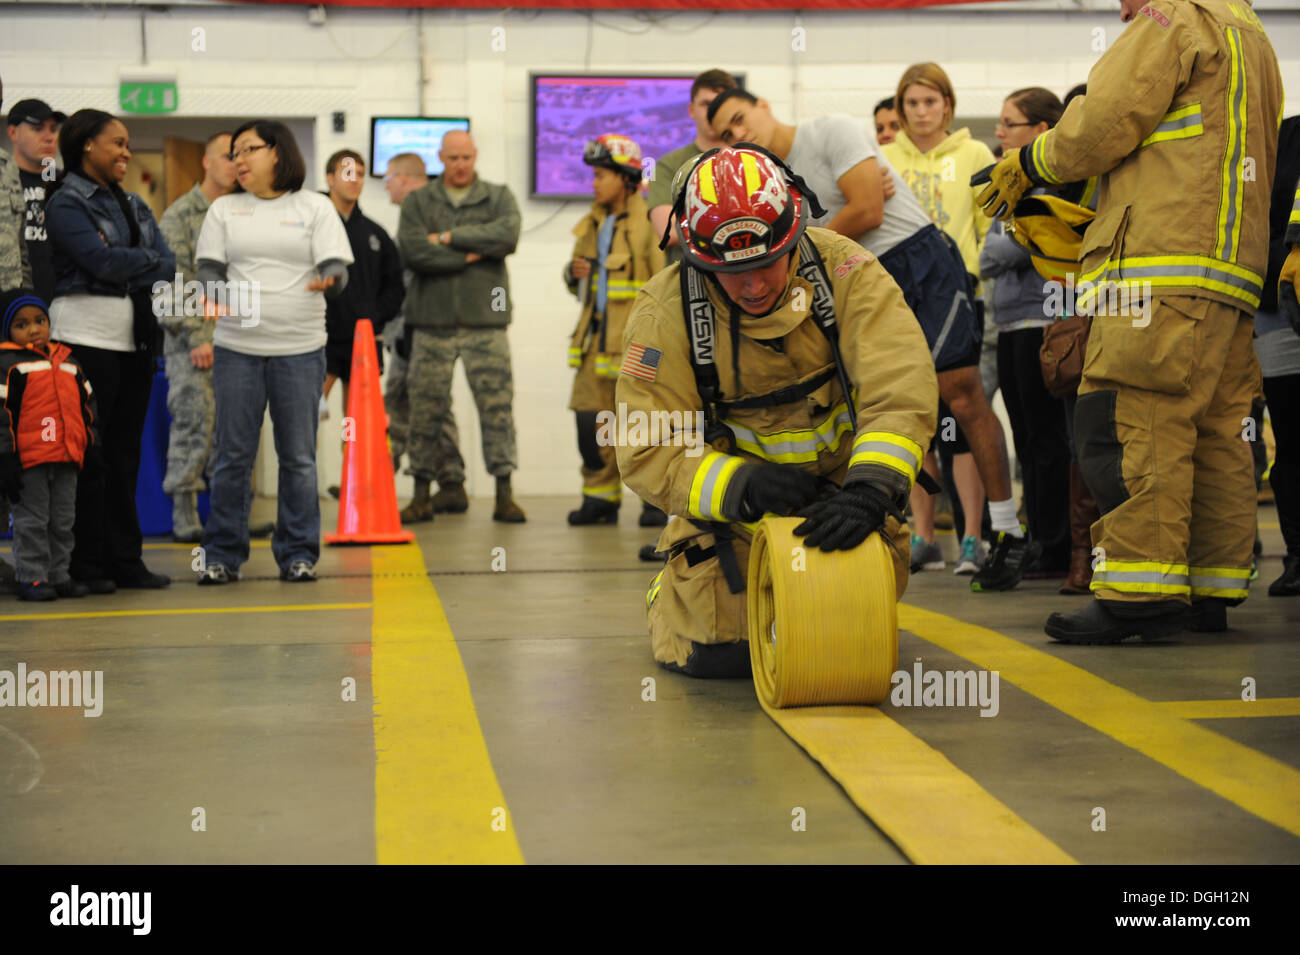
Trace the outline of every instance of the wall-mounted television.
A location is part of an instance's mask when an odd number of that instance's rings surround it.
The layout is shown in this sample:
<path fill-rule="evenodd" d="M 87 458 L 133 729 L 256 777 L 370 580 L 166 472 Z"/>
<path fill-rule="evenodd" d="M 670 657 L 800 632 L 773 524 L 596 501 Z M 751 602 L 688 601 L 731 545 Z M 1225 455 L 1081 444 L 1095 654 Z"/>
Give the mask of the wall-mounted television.
<path fill-rule="evenodd" d="M 430 176 L 440 175 L 444 167 L 438 156 L 443 136 L 451 130 L 470 130 L 470 120 L 466 117 L 432 117 L 386 116 L 371 118 L 371 140 L 369 174 L 376 178 L 382 178 L 392 157 L 403 152 L 415 152 L 423 158 Z"/>
<path fill-rule="evenodd" d="M 656 159 L 694 140 L 697 130 L 687 112 L 694 75 L 656 74 L 532 74 L 531 79 L 531 192 L 532 198 L 591 199 L 591 169 L 582 162 L 584 142 L 606 133 L 620 133 L 638 142 L 644 159 Z M 743 83 L 743 76 L 736 75 L 737 83 Z"/>

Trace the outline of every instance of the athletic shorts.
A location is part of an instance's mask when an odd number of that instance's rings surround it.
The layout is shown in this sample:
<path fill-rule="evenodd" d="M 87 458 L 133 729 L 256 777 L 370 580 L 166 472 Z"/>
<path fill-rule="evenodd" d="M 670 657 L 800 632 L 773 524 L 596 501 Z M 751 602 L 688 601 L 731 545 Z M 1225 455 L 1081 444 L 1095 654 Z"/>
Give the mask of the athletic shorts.
<path fill-rule="evenodd" d="M 966 270 L 960 254 L 951 240 L 933 225 L 928 225 L 880 256 L 880 261 L 902 290 L 906 303 L 918 319 L 930 348 L 936 371 L 940 372 L 979 364 L 983 330 L 969 289 Z"/>
<path fill-rule="evenodd" d="M 352 361 L 353 345 L 353 340 L 341 341 L 330 339 L 326 345 L 326 373 L 334 375 L 345 383 L 349 381 Z M 383 349 L 379 347 L 377 357 L 379 370 L 382 375 L 383 369 Z"/>

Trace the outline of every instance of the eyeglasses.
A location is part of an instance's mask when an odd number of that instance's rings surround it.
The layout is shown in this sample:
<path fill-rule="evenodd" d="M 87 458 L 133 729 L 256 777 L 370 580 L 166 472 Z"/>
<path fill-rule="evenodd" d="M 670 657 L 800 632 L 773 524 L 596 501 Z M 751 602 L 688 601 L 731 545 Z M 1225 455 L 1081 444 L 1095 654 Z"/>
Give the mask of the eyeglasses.
<path fill-rule="evenodd" d="M 1031 122 L 1009 123 L 999 121 L 994 128 L 1008 129 L 1026 126 L 1034 126 L 1038 124 Z"/>
<path fill-rule="evenodd" d="M 229 157 L 232 161 L 236 161 L 244 157 L 257 150 L 271 148 L 268 144 L 263 143 L 259 145 L 253 145 L 244 147 L 238 150 L 232 151 Z"/>

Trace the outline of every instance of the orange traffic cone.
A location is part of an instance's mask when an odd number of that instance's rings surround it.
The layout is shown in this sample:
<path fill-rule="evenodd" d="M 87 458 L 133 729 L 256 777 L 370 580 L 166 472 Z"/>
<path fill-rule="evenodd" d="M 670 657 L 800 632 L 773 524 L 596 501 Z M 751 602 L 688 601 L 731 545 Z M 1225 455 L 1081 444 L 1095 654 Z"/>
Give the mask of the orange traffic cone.
<path fill-rule="evenodd" d="M 397 503 L 393 469 L 387 441 L 387 422 L 380 385 L 375 338 L 370 320 L 362 319 L 356 322 L 347 414 L 344 424 L 345 447 L 337 533 L 324 535 L 328 544 L 365 544 L 404 543 L 414 540 L 414 533 L 402 529 Z"/>

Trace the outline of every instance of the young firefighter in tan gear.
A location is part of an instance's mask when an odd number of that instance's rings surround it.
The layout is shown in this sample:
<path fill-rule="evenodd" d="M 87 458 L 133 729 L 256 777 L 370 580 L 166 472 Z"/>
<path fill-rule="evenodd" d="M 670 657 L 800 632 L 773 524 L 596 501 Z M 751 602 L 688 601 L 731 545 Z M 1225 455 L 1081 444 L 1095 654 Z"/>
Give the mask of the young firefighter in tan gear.
<path fill-rule="evenodd" d="M 629 318 L 616 394 L 630 421 L 641 415 L 672 423 L 653 441 L 619 443 L 618 459 L 624 478 L 637 493 L 675 515 L 661 536 L 658 549 L 671 555 L 647 596 L 652 649 L 661 666 L 695 676 L 745 676 L 749 671 L 744 583 L 752 524 L 768 512 L 804 516 L 795 532 L 822 550 L 852 549 L 878 529 L 893 546 L 899 595 L 907 584 L 909 536 L 900 516 L 936 424 L 937 380 L 924 334 L 906 305 L 901 291 L 876 258 L 850 239 L 806 224 L 821 208 L 799 177 L 760 147 L 745 144 L 703 154 L 675 195 L 676 228 L 685 259 L 657 274 L 643 289 Z"/>
<path fill-rule="evenodd" d="M 577 369 L 570 406 L 577 416 L 578 444 L 582 459 L 583 497 L 581 507 L 567 515 L 570 525 L 616 524 L 623 486 L 612 441 L 600 440 L 599 413 L 615 414 L 615 383 L 621 363 L 624 325 L 637 294 L 648 278 L 664 266 L 664 256 L 650 227 L 646 203 L 637 192 L 642 180 L 641 151 L 637 143 L 616 134 L 607 134 L 587 143 L 583 161 L 593 167 L 594 206 L 573 230 L 577 238 L 572 261 L 566 265 L 563 278 L 584 306 L 569 348 L 569 365 Z M 640 519 L 641 526 L 664 525 L 665 516 L 647 503 Z"/>
<path fill-rule="evenodd" d="M 1149 639 L 1192 628 L 1219 631 L 1226 626 L 1226 607 L 1245 600 L 1252 561 L 1256 503 L 1250 447 L 1242 432 L 1261 378 L 1251 338 L 1267 263 L 1268 213 L 1283 91 L 1275 55 L 1256 15 L 1243 0 L 1122 0 L 1123 20 L 1132 22 L 1090 72 L 1086 96 L 1072 102 L 1056 127 L 974 178 L 992 183 L 979 198 L 990 214 L 1006 217 L 1027 188 L 1101 176 L 1098 214 L 1082 240 L 1079 309 L 1094 311 L 1075 419 L 1080 466 L 1103 514 L 1091 531 L 1098 558 L 1091 587 L 1098 599 L 1081 611 L 1051 614 L 1044 629 L 1066 643 L 1113 643 L 1135 634 Z"/>

